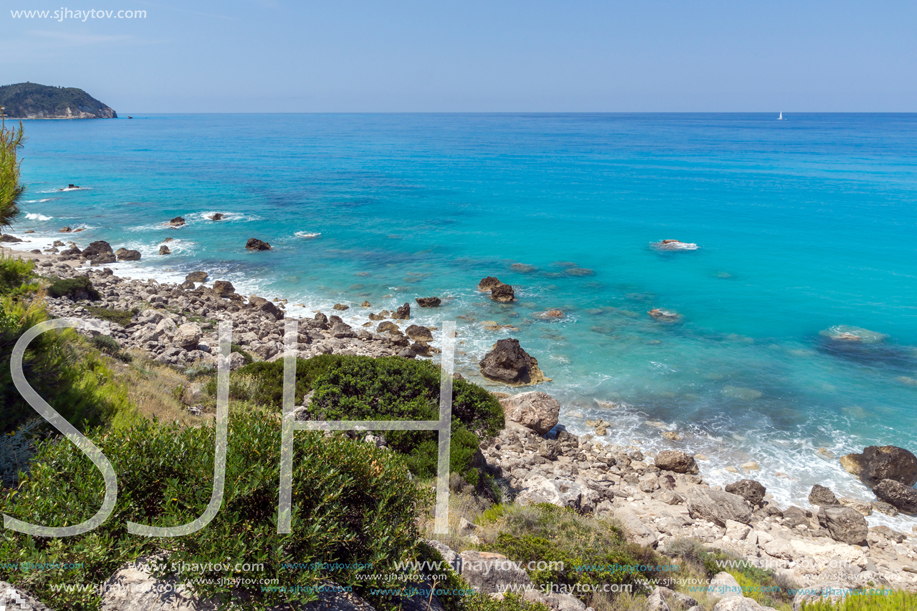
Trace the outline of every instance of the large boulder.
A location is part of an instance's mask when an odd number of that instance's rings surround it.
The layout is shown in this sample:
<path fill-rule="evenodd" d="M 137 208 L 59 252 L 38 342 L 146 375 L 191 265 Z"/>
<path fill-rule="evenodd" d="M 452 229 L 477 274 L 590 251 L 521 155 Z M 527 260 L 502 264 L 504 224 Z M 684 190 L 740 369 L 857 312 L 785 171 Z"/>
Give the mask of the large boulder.
<path fill-rule="evenodd" d="M 917 491 L 913 487 L 904 485 L 900 482 L 894 480 L 884 479 L 873 490 L 877 497 L 881 500 L 891 505 L 904 513 L 912 515 L 917 515 Z"/>
<path fill-rule="evenodd" d="M 201 329 L 196 324 L 184 324 L 179 326 L 173 339 L 173 343 L 187 350 L 192 350 L 196 349 L 201 339 L 202 335 Z"/>
<path fill-rule="evenodd" d="M 639 545 L 645 547 L 655 547 L 657 543 L 657 538 L 653 531 L 648 527 L 644 523 L 633 511 L 626 507 L 618 508 L 614 513 L 614 517 L 623 526 L 628 538 Z"/>
<path fill-rule="evenodd" d="M 714 575 L 707 588 L 706 593 L 711 598 L 724 600 L 735 599 L 741 599 L 743 590 L 734 577 L 730 574 L 726 572 L 721 572 Z"/>
<path fill-rule="evenodd" d="M 235 289 L 231 282 L 227 281 L 215 281 L 213 285 L 212 289 L 215 294 L 220 297 L 227 296 L 234 293 Z"/>
<path fill-rule="evenodd" d="M 201 283 L 206 281 L 208 277 L 208 273 L 203 271 L 195 271 L 186 275 L 185 280 L 197 283 Z"/>
<path fill-rule="evenodd" d="M 268 243 L 256 238 L 250 238 L 246 244 L 246 249 L 254 251 L 262 251 L 271 250 L 272 248 L 269 243 Z"/>
<path fill-rule="evenodd" d="M 743 479 L 739 481 L 725 486 L 726 492 L 738 495 L 744 498 L 752 507 L 756 507 L 762 505 L 764 497 L 766 493 L 766 488 L 757 481 L 749 479 Z"/>
<path fill-rule="evenodd" d="M 478 285 L 478 289 L 482 291 L 490 291 L 495 287 L 503 284 L 500 280 L 495 277 L 488 276 L 481 280 Z"/>
<path fill-rule="evenodd" d="M 390 321 L 383 321 L 378 325 L 376 329 L 378 333 L 387 333 L 400 335 L 401 332 L 397 324 Z"/>
<path fill-rule="evenodd" d="M 185 225 L 186 223 L 185 219 L 179 216 L 170 220 L 168 224 L 172 227 L 180 227 Z"/>
<path fill-rule="evenodd" d="M 475 551 L 465 551 L 460 554 L 461 560 L 461 577 L 471 585 L 476 591 L 492 594 L 504 592 L 514 586 L 525 586 L 531 584 L 531 580 L 525 570 L 505 556 L 495 553 Z"/>
<path fill-rule="evenodd" d="M 763 606 L 753 599 L 739 595 L 740 596 L 723 599 L 715 605 L 714 611 L 778 611 L 772 607 Z"/>
<path fill-rule="evenodd" d="M 505 416 L 509 420 L 520 424 L 542 435 L 548 432 L 558 423 L 560 406 L 559 402 L 545 392 L 533 391 L 515 395 L 500 400 Z"/>
<path fill-rule="evenodd" d="M 132 250 L 121 248 L 115 254 L 118 261 L 135 261 L 141 259 L 141 253 L 136 250 Z"/>
<path fill-rule="evenodd" d="M 395 312 L 392 314 L 391 318 L 397 320 L 406 320 L 410 319 L 410 307 L 409 303 L 406 303 L 401 306 L 397 308 Z"/>
<path fill-rule="evenodd" d="M 849 454 L 839 458 L 843 467 L 871 487 L 875 486 L 884 479 L 894 480 L 912 487 L 917 481 L 917 456 L 907 450 L 894 446 L 869 446 L 860 454 Z"/>
<path fill-rule="evenodd" d="M 93 259 L 102 254 L 113 254 L 113 250 L 109 243 L 102 241 L 96 241 L 91 243 L 80 253 L 82 258 L 87 259 Z"/>
<path fill-rule="evenodd" d="M 96 265 L 107 264 L 116 262 L 116 254 L 109 252 L 103 252 L 90 259 L 91 265 Z"/>
<path fill-rule="evenodd" d="M 441 299 L 437 297 L 423 297 L 419 298 L 414 299 L 420 307 L 424 308 L 428 308 L 437 307 L 441 305 Z"/>
<path fill-rule="evenodd" d="M 525 483 L 525 488 L 515 497 L 515 503 L 522 505 L 530 505 L 546 503 L 561 507 L 580 509 L 583 497 L 583 489 L 577 482 L 562 480 L 551 480 L 539 475 L 528 479 Z"/>
<path fill-rule="evenodd" d="M 404 332 L 410 339 L 422 342 L 428 342 L 433 341 L 433 337 L 431 331 L 425 327 L 417 325 L 411 325 L 406 328 Z"/>
<path fill-rule="evenodd" d="M 686 454 L 685 452 L 672 450 L 663 450 L 656 455 L 654 463 L 658 469 L 678 473 L 686 473 L 695 474 L 699 473 L 699 468 L 693 456 Z"/>
<path fill-rule="evenodd" d="M 820 506 L 832 506 L 839 505 L 838 500 L 832 491 L 827 487 L 815 484 L 812 488 L 808 497 L 809 502 L 813 505 Z"/>
<path fill-rule="evenodd" d="M 159 255 L 170 255 L 171 251 L 168 246 L 164 245 L 161 245 L 158 252 Z"/>
<path fill-rule="evenodd" d="M 29 594 L 4 581 L 0 581 L 0 609 L 12 611 L 51 611 L 48 607 Z"/>
<path fill-rule="evenodd" d="M 498 302 L 505 303 L 515 301 L 514 290 L 511 285 L 502 284 L 495 287 L 491 290 L 491 299 Z"/>
<path fill-rule="evenodd" d="M 484 378 L 512 386 L 534 385 L 548 380 L 538 366 L 537 360 L 524 351 L 516 339 L 502 339 L 495 343 L 491 351 L 479 363 Z"/>
<path fill-rule="evenodd" d="M 743 497 L 738 495 L 704 486 L 694 486 L 687 491 L 687 508 L 691 517 L 706 519 L 715 523 L 725 528 L 727 519 L 745 524 L 749 524 L 752 516 L 751 508 Z"/>
<path fill-rule="evenodd" d="M 852 508 L 841 506 L 832 506 L 830 507 L 821 507 L 817 515 L 819 523 L 822 527 L 826 528 L 830 536 L 835 540 L 852 545 L 866 545 L 868 530 L 868 524 L 862 514 Z"/>
<path fill-rule="evenodd" d="M 16 243 L 23 242 L 23 240 L 19 238 L 12 235 L 6 234 L 0 236 L 0 242 L 5 243 Z"/>

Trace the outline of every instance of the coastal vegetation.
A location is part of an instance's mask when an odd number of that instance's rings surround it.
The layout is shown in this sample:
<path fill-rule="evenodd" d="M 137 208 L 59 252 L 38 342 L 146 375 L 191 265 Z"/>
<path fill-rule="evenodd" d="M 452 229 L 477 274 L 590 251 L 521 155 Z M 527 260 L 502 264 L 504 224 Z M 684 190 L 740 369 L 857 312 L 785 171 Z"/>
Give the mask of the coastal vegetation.
<path fill-rule="evenodd" d="M 440 371 L 433 363 L 393 357 L 376 358 L 335 355 L 321 355 L 313 358 L 297 360 L 295 403 L 300 406 L 308 395 L 308 410 L 313 420 L 439 420 Z M 503 411 L 497 400 L 484 389 L 463 380 L 453 380 L 453 416 L 451 458 L 451 469 L 480 491 L 487 491 L 495 498 L 499 494 L 490 476 L 480 469 L 479 437 L 496 435 L 504 426 Z M 283 361 L 252 363 L 232 373 L 230 380 L 230 397 L 279 412 L 282 400 Z M 388 447 L 405 456 L 412 473 L 421 477 L 432 477 L 436 471 L 438 434 L 434 431 L 380 431 Z M 214 376 L 205 388 L 213 404 L 217 380 Z"/>

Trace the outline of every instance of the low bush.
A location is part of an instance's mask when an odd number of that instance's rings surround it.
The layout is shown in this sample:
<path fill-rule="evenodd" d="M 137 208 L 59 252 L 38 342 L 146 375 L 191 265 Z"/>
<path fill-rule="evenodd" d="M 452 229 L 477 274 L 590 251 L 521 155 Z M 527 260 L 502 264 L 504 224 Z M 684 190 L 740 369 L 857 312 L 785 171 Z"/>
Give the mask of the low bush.
<path fill-rule="evenodd" d="M 692 565 L 709 578 L 721 572 L 727 572 L 735 578 L 747 596 L 766 606 L 780 608 L 792 602 L 792 595 L 778 584 L 775 574 L 771 571 L 754 566 L 738 556 L 719 549 L 710 549 L 693 539 L 677 539 L 670 542 L 666 548 L 667 554 Z"/>
<path fill-rule="evenodd" d="M 116 382 L 112 372 L 98 353 L 93 351 L 71 328 L 60 331 L 50 331 L 37 336 L 29 345 L 23 358 L 23 370 L 27 381 L 50 405 L 72 424 L 81 430 L 107 422 L 120 410 L 129 408 L 125 387 Z M 43 306 L 37 301 L 27 304 L 7 296 L 0 298 L 0 406 L 0 433 L 9 433 L 36 416 L 35 411 L 21 396 L 13 384 L 10 364 L 13 347 L 24 332 L 48 318 Z"/>
<path fill-rule="evenodd" d="M 186 428 L 146 421 L 124 429 L 90 435 L 111 462 L 119 479 L 119 496 L 114 512 L 96 531 L 74 537 L 45 539 L 8 531 L 0 544 L 0 556 L 7 562 L 0 569 L 2 579 L 31 591 L 54 609 L 97 610 L 100 598 L 94 587 L 85 592 L 55 592 L 54 583 L 97 584 L 105 581 L 123 564 L 161 549 L 169 555 L 165 563 L 263 564 L 263 571 L 252 574 L 212 571 L 179 573 L 179 581 L 188 584 L 198 578 L 212 583 L 192 585 L 198 595 L 229 597 L 241 608 L 260 609 L 264 606 L 308 598 L 304 589 L 327 580 L 362 591 L 375 587 L 398 587 L 387 582 L 357 579 L 357 573 L 395 573 L 395 562 L 411 559 L 418 536 L 414 513 L 422 499 L 420 489 L 410 481 L 403 460 L 393 454 L 339 435 L 327 437 L 319 432 L 297 432 L 294 438 L 292 533 L 277 534 L 281 427 L 279 418 L 265 418 L 263 414 L 247 413 L 230 418 L 225 493 L 220 511 L 207 526 L 193 534 L 172 538 L 150 538 L 127 534 L 126 521 L 157 526 L 185 525 L 202 515 L 210 499 L 213 478 L 215 433 L 213 425 Z M 29 478 L 0 502 L 4 513 L 41 525 L 58 526 L 77 523 L 92 516 L 101 504 L 104 490 L 101 474 L 73 444 L 65 442 L 41 444 Z M 233 587 L 218 582 L 233 577 L 276 580 L 290 591 L 299 586 L 299 593 L 263 592 L 258 585 Z M 10 563 L 80 563 L 78 568 L 57 568 L 44 571 L 13 570 Z M 333 563 L 352 567 L 331 572 L 317 569 L 311 563 Z M 372 570 L 356 568 L 371 563 Z"/>
<path fill-rule="evenodd" d="M 313 418 L 328 420 L 439 420 L 440 370 L 430 362 L 409 360 L 398 357 L 376 358 L 335 355 L 323 355 L 308 359 L 298 359 L 294 402 L 301 404 L 306 394 L 314 391 L 310 411 Z M 485 390 L 463 380 L 455 380 L 453 394 L 453 420 L 450 468 L 480 490 L 494 493 L 489 477 L 483 476 L 477 465 L 479 435 L 496 435 L 504 426 L 503 411 L 497 400 Z M 251 401 L 274 410 L 282 409 L 283 360 L 270 363 L 260 362 L 242 367 L 231 375 L 230 396 L 233 400 Z M 436 474 L 438 434 L 434 431 L 386 431 L 381 433 L 391 448 L 406 456 L 412 473 L 421 477 L 430 477 Z M 204 389 L 211 395 L 215 394 L 216 382 L 214 377 Z"/>
<path fill-rule="evenodd" d="M 94 306 L 89 305 L 85 309 L 95 317 L 115 323 L 123 327 L 127 327 L 131 324 L 133 316 L 139 311 L 138 309 L 126 310 L 120 310 L 111 308 Z"/>
<path fill-rule="evenodd" d="M 917 610 L 917 593 L 901 591 L 896 591 L 889 593 L 881 593 L 881 590 L 872 591 L 865 589 L 847 596 L 841 602 L 835 603 L 824 601 L 813 603 L 807 603 L 802 606 L 801 611 L 906 611 Z"/>
<path fill-rule="evenodd" d="M 8 257 L 4 255 L 0 255 L 0 294 L 6 294 L 18 288 L 25 283 L 31 278 L 34 267 L 34 262 L 30 261 L 25 261 L 19 258 Z"/>
<path fill-rule="evenodd" d="M 243 358 L 246 365 L 254 363 L 254 358 L 238 344 L 233 343 L 231 346 L 231 353 L 236 353 L 240 354 Z"/>
<path fill-rule="evenodd" d="M 647 583 L 657 583 L 660 574 L 652 570 L 640 570 L 640 566 L 668 565 L 668 560 L 649 549 L 627 542 L 619 529 L 609 522 L 578 514 L 573 510 L 546 504 L 528 506 L 498 505 L 491 508 L 479 517 L 478 524 L 484 527 L 482 549 L 503 554 L 511 560 L 528 564 L 532 561 L 537 569 L 528 571 L 535 585 L 556 584 L 560 586 L 593 586 L 603 584 L 618 584 L 629 585 L 633 593 L 645 592 Z M 592 604 L 591 595 L 586 594 L 583 600 L 588 605 Z M 544 568 L 538 568 L 538 562 L 555 563 Z"/>
<path fill-rule="evenodd" d="M 94 301 L 99 300 L 101 297 L 98 292 L 92 285 L 88 277 L 84 276 L 79 276 L 71 279 L 53 279 L 51 284 L 47 290 L 48 295 L 57 298 L 66 297 L 72 300 L 76 301 L 88 299 Z"/>

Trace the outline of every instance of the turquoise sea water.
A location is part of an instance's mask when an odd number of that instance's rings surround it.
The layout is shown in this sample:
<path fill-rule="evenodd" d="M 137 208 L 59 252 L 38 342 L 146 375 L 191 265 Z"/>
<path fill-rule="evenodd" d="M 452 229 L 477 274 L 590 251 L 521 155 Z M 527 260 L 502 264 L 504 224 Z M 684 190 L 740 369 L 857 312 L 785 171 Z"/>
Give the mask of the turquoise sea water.
<path fill-rule="evenodd" d="M 11 233 L 33 229 L 38 243 L 64 225 L 89 227 L 73 237 L 81 246 L 94 238 L 141 250 L 144 260 L 118 271 L 133 276 L 175 279 L 196 268 L 232 281 L 242 292 L 284 297 L 307 306 L 302 313 L 338 302 L 350 303 L 355 324 L 366 320 L 359 303 L 369 299 L 375 311 L 431 294 L 447 298 L 441 310 L 413 310 L 420 323 L 459 320 L 459 369 L 468 375 L 496 338 L 516 336 L 554 381 L 543 388 L 564 401 L 563 422 L 574 432 L 587 432 L 584 419 L 600 417 L 616 424 L 608 440 L 651 448 L 676 447 L 707 454 L 706 479 L 720 483 L 737 479 L 720 469 L 754 459 L 763 470 L 755 474 L 778 499 L 804 499 L 812 482 L 827 483 L 843 494 L 871 498 L 867 489 L 814 451 L 821 446 L 838 455 L 872 443 L 917 446 L 917 115 L 788 115 L 784 122 L 771 115 L 245 115 L 145 116 L 116 121 L 28 122 L 22 175 L 29 186 L 24 218 Z M 516 286 L 517 304 L 495 304 L 474 289 L 489 274 Z M 820 333 L 839 324 L 868 329 L 886 337 L 875 343 L 835 341 Z M 669 237 L 699 245 L 695 251 L 658 252 L 650 244 Z M 646 314 L 654 307 L 680 312 L 679 324 L 658 323 Z M 243 247 L 250 236 L 272 243 L 272 252 L 249 253 Z M 565 310 L 564 319 L 548 322 L 533 316 L 551 307 Z M 484 320 L 514 325 L 519 331 L 484 331 Z M 673 443 L 659 438 L 659 427 L 678 431 L 685 440 Z M 175 237 L 170 258 L 155 255 L 164 237 Z M 160 224 L 180 214 L 189 224 L 178 231 Z M 219 224 L 204 218 L 213 211 L 229 214 Z M 86 190 L 58 192 L 70 182 Z"/>

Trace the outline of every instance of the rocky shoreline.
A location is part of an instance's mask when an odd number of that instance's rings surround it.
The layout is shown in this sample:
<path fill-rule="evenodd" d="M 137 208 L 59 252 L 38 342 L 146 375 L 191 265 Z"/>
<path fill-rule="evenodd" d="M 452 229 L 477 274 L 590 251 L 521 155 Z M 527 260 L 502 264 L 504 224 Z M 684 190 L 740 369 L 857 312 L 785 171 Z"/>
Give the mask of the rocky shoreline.
<path fill-rule="evenodd" d="M 917 591 L 917 526 L 910 532 L 897 532 L 885 526 L 869 527 L 863 516 L 874 510 L 890 513 L 897 511 L 887 502 L 866 503 L 835 498 L 831 491 L 814 489 L 808 501 L 821 509 L 814 511 L 796 506 L 779 507 L 760 483 L 746 478 L 722 488 L 707 485 L 693 456 L 677 451 L 661 451 L 653 455 L 638 448 L 609 445 L 592 435 L 575 436 L 562 428 L 559 403 L 543 392 L 529 392 L 511 396 L 498 393 L 507 415 L 507 429 L 481 446 L 488 469 L 501 481 L 508 496 L 520 504 L 545 502 L 619 520 L 635 542 L 664 552 L 674 540 L 689 537 L 737 555 L 758 566 L 773 568 L 786 588 L 831 588 L 884 587 Z M 213 361 L 218 344 L 217 326 L 220 321 L 233 322 L 233 343 L 261 360 L 282 359 L 286 300 L 239 295 L 228 281 L 209 281 L 207 271 L 192 272 L 182 284 L 122 278 L 103 266 L 108 262 L 133 256 L 131 251 L 115 253 L 96 242 L 83 251 L 70 249 L 56 255 L 4 249 L 4 255 L 35 259 L 40 275 L 68 279 L 85 276 L 99 295 L 90 306 L 135 313 L 127 325 L 110 322 L 111 334 L 123 349 L 143 350 L 160 363 L 177 366 Z M 412 357 L 433 355 L 437 350 L 431 343 L 436 329 L 409 324 L 409 303 L 392 312 L 374 313 L 365 327 L 352 327 L 332 312 L 300 320 L 297 356 L 307 358 L 321 354 Z M 480 362 L 493 378 L 507 385 L 534 384 L 545 379 L 534 360 L 510 339 Z M 49 314 L 58 317 L 97 318 L 78 298 L 47 297 Z M 885 491 L 890 499 L 903 494 L 906 508 L 911 494 L 898 489 L 914 485 L 884 476 L 876 480 L 876 492 Z M 234 370 L 245 363 L 243 355 L 234 351 L 229 364 Z M 510 291 L 496 280 L 483 290 L 498 288 L 498 298 Z M 436 307 L 435 298 L 422 298 L 421 307 Z M 850 470 L 864 466 L 852 459 Z"/>

